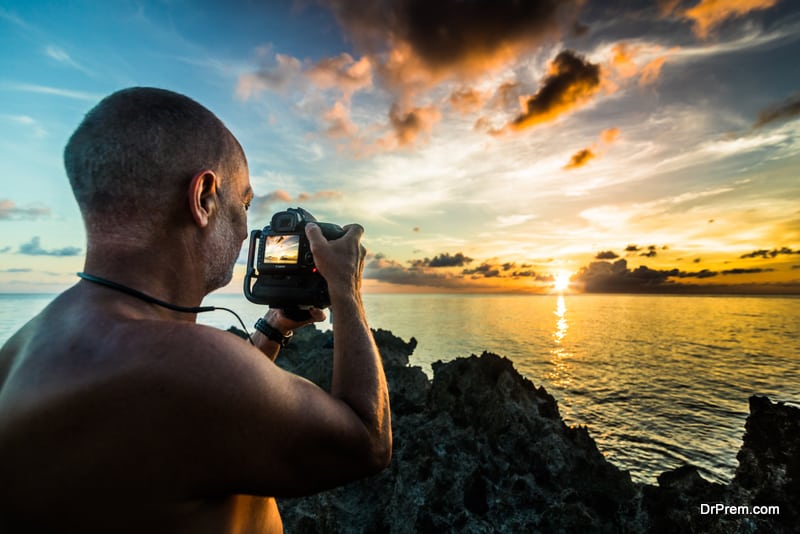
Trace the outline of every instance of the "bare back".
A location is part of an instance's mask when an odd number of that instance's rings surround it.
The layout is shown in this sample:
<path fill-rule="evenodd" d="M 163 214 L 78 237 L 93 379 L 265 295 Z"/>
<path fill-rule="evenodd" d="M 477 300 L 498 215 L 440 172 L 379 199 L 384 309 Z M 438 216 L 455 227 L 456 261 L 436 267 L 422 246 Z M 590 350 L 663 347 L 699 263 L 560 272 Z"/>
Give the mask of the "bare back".
<path fill-rule="evenodd" d="M 206 416 L 209 431 L 225 431 L 218 418 L 226 416 L 225 395 L 215 388 L 215 378 L 225 377 L 209 365 L 196 343 L 241 344 L 233 335 L 195 325 L 148 319 L 117 306 L 86 305 L 87 301 L 75 287 L 57 299 L 13 337 L 0 351 L 0 528 L 4 532 L 50 531 L 112 532 L 281 532 L 280 520 L 274 498 L 232 493 L 237 481 L 229 480 L 230 490 L 218 474 L 224 470 L 223 435 L 213 439 L 195 430 Z M 206 399 L 192 395 L 192 388 L 208 387 Z"/>

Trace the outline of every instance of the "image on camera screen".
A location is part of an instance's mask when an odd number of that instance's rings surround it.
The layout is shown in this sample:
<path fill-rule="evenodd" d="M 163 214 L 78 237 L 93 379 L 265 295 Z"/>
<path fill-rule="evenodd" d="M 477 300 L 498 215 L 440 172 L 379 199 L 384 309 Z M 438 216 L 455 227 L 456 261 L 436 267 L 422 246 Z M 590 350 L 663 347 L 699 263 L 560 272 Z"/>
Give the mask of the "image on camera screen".
<path fill-rule="evenodd" d="M 281 264 L 298 264 L 300 239 L 300 235 L 279 235 L 277 236 L 267 236 L 264 253 L 264 263 Z"/>

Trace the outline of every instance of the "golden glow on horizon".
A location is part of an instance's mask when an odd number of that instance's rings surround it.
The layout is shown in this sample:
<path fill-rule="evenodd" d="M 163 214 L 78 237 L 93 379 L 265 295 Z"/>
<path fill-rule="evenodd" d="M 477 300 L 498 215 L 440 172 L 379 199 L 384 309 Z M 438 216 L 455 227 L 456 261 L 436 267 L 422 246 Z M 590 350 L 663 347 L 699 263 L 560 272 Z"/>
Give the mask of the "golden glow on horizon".
<path fill-rule="evenodd" d="M 564 271 L 560 271 L 562 272 L 557 273 L 555 278 L 554 285 L 554 289 L 557 291 L 562 292 L 566 291 L 569 287 L 570 283 L 570 274 Z"/>

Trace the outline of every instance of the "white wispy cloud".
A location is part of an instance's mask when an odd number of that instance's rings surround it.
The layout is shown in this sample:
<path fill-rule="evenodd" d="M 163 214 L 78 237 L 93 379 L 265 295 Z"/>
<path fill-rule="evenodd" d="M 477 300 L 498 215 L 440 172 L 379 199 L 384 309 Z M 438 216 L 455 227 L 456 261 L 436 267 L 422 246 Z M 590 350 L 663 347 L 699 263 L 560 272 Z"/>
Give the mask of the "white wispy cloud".
<path fill-rule="evenodd" d="M 0 85 L 0 89 L 23 92 L 53 95 L 73 99 L 91 102 L 97 102 L 105 96 L 100 94 L 81 91 L 77 91 L 54 87 L 33 84 L 19 83 L 4 83 Z"/>

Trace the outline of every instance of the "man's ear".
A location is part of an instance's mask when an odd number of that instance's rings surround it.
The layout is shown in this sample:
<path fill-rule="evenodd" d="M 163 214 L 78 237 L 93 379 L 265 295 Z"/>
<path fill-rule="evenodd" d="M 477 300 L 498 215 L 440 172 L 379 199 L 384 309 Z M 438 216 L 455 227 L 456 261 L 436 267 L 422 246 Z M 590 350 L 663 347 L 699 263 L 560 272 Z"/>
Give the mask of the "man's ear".
<path fill-rule="evenodd" d="M 205 169 L 195 174 L 191 181 L 188 192 L 189 198 L 189 205 L 192 216 L 196 224 L 202 228 L 208 227 L 210 217 L 214 214 L 218 207 L 218 179 L 214 172 L 208 169 Z"/>

